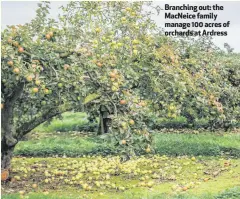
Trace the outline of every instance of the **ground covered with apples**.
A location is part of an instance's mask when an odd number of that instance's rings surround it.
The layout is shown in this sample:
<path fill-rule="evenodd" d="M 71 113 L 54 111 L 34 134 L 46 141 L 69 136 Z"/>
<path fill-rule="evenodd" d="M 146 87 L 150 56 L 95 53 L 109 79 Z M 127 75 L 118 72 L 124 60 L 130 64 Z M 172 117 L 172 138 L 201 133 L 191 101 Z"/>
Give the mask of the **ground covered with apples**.
<path fill-rule="evenodd" d="M 238 153 L 239 151 L 239 136 L 238 132 L 227 133 L 214 133 L 214 134 L 195 131 L 194 133 L 174 130 L 176 132 L 155 132 L 154 136 L 155 150 L 153 155 L 141 155 L 126 161 L 122 161 L 122 157 L 112 152 L 115 150 L 113 146 L 90 133 L 66 132 L 31 133 L 22 141 L 19 144 L 15 151 L 15 156 L 12 162 L 11 181 L 2 184 L 2 198 L 6 199 L 25 198 L 33 199 L 58 198 L 66 199 L 85 198 L 91 199 L 100 198 L 134 198 L 138 199 L 173 198 L 205 198 L 209 199 L 222 198 L 239 198 L 240 192 L 240 161 Z"/>
<path fill-rule="evenodd" d="M 204 197 L 204 194 L 216 194 L 221 191 L 228 188 L 240 185 L 240 161 L 236 159 L 231 159 L 211 157 L 190 157 L 186 156 L 176 157 L 154 155 L 152 156 L 141 156 L 126 162 L 121 162 L 120 157 L 116 156 L 103 157 L 101 156 L 90 156 L 79 158 L 28 158 L 18 157 L 14 158 L 12 170 L 13 177 L 11 182 L 2 186 L 3 198 L 34 198 L 41 193 L 44 197 L 43 198 L 54 197 L 57 193 L 59 198 L 140 198 L 153 198 L 157 195 L 161 196 L 172 197 L 179 195 L 186 196 L 190 194 L 199 197 Z M 11 193 L 11 197 L 6 195 Z"/>

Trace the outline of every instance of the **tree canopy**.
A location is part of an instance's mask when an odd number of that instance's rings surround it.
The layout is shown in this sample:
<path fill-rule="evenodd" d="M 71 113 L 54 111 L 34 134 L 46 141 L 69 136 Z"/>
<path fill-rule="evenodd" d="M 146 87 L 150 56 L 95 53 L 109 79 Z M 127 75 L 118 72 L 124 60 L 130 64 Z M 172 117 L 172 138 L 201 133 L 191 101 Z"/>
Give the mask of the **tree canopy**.
<path fill-rule="evenodd" d="M 83 110 L 96 114 L 101 104 L 107 107 L 111 113 L 111 140 L 121 147 L 124 153 L 134 154 L 136 149 L 147 152 L 151 152 L 151 136 L 144 121 L 149 114 L 154 114 L 174 118 L 180 115 L 186 116 L 191 124 L 200 118 L 207 118 L 214 125 L 232 124 L 239 119 L 239 70 L 239 55 L 232 52 L 227 53 L 215 47 L 208 38 L 204 38 L 193 41 L 185 39 L 173 39 L 164 36 L 151 17 L 155 11 L 151 3 L 147 2 L 70 2 L 66 7 L 62 7 L 62 13 L 56 21 L 48 17 L 50 7 L 48 2 L 40 3 L 36 14 L 36 18 L 27 24 L 9 27 L 2 32 L 2 56 L 1 60 L 2 68 L 1 96 L 2 102 L 2 150 L 7 151 L 12 150 L 16 143 L 26 134 L 40 124 L 59 114 L 68 110 Z M 8 163 L 2 167 L 7 167 Z"/>

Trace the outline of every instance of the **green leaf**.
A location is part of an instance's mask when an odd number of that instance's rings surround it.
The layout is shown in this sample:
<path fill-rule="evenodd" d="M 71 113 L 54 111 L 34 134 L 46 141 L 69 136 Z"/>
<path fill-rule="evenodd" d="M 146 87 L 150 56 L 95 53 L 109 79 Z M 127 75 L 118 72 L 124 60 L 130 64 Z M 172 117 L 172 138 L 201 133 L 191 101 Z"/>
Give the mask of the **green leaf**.
<path fill-rule="evenodd" d="M 100 97 L 101 95 L 97 93 L 91 93 L 93 94 L 89 94 L 84 100 L 83 104 L 86 104 Z"/>

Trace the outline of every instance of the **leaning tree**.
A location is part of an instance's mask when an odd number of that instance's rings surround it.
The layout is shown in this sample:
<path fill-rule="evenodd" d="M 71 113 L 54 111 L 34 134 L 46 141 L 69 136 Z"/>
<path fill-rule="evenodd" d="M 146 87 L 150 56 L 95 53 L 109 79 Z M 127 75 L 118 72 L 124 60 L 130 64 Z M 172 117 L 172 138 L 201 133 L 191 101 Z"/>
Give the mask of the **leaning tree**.
<path fill-rule="evenodd" d="M 73 106 L 78 105 L 80 97 L 85 93 L 84 87 L 80 88 L 84 81 L 84 74 L 81 68 L 73 64 L 69 57 L 74 51 L 68 45 L 68 40 L 57 25 L 55 21 L 47 18 L 48 8 L 48 4 L 39 5 L 36 18 L 28 24 L 9 27 L 2 32 L 1 59 L 2 68 L 1 71 L 1 96 L 2 102 L 1 106 L 2 110 L 1 124 L 2 128 L 1 143 L 2 144 L 1 165 L 2 169 L 9 169 L 14 147 L 23 136 L 40 124 L 53 117 L 67 110 L 71 110 Z"/>
<path fill-rule="evenodd" d="M 49 3 L 39 4 L 36 17 L 29 23 L 22 25 L 8 27 L 2 32 L 1 59 L 2 68 L 1 72 L 1 101 L 2 115 L 1 120 L 2 128 L 1 145 L 2 143 L 1 168 L 6 171 L 10 168 L 10 164 L 14 148 L 20 139 L 38 125 L 68 110 L 76 110 L 84 105 L 90 109 L 102 105 L 110 108 L 112 113 L 111 124 L 114 142 L 118 145 L 122 146 L 127 153 L 134 153 L 135 145 L 150 153 L 150 136 L 141 120 L 140 116 L 146 106 L 145 102 L 139 98 L 137 92 L 133 91 L 136 81 L 139 81 L 138 74 L 139 67 L 132 64 L 134 59 L 144 59 L 144 54 L 154 47 L 153 37 L 155 26 L 150 17 L 151 11 L 144 11 L 143 7 L 149 5 L 144 3 L 112 2 L 72 2 L 62 9 L 63 14 L 56 20 L 48 18 Z M 138 129 L 138 133 L 131 133 L 135 130 Z"/>

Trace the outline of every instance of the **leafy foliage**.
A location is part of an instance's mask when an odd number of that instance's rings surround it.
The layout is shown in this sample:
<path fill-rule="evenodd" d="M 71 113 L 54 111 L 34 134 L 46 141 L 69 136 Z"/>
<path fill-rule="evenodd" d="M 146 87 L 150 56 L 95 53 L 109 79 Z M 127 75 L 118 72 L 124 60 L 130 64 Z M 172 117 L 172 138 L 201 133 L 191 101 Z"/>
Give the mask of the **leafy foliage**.
<path fill-rule="evenodd" d="M 180 115 L 187 118 L 189 124 L 194 125 L 199 120 L 206 119 L 212 127 L 229 127 L 239 121 L 239 74 L 237 70 L 239 66 L 239 55 L 231 52 L 226 53 L 216 48 L 207 37 L 195 41 L 184 39 L 175 40 L 164 36 L 151 18 L 155 11 L 150 2 L 70 2 L 66 7 L 62 7 L 62 13 L 56 21 L 48 17 L 50 7 L 47 2 L 39 3 L 36 18 L 27 24 L 9 27 L 2 32 L 2 104 L 3 111 L 5 116 L 12 117 L 6 123 L 10 123 L 14 119 L 14 130 L 8 131 L 7 126 L 4 130 L 5 136 L 13 131 L 13 138 L 19 139 L 38 125 L 68 110 L 85 110 L 95 117 L 101 105 L 107 107 L 111 116 L 111 133 L 108 139 L 124 153 L 134 155 L 136 151 L 141 150 L 147 153 L 151 152 L 151 135 L 144 121 L 152 114 L 162 117 L 175 118 Z M 8 116 L 9 110 L 13 110 L 13 115 Z M 6 139 L 11 141 L 11 137 Z"/>

